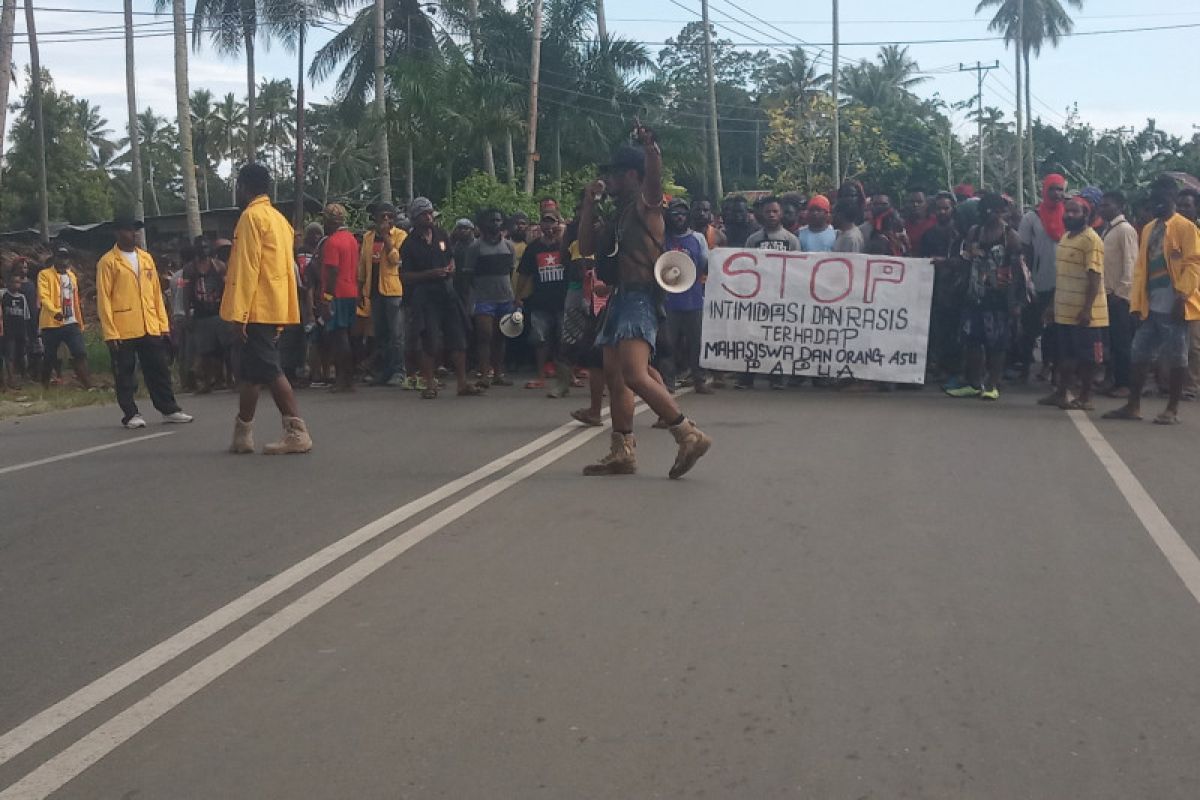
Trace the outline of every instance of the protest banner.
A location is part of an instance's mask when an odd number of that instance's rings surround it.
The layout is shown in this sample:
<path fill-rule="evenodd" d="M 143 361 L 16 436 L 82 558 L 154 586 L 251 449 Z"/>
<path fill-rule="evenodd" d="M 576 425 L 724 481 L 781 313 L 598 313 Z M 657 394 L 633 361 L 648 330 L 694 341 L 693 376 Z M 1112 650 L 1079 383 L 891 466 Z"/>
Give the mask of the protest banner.
<path fill-rule="evenodd" d="M 849 253 L 811 253 L 718 248 L 710 253 L 703 326 L 702 367 L 720 371 L 870 380 L 905 383 L 923 383 L 934 270 L 929 260 Z"/>

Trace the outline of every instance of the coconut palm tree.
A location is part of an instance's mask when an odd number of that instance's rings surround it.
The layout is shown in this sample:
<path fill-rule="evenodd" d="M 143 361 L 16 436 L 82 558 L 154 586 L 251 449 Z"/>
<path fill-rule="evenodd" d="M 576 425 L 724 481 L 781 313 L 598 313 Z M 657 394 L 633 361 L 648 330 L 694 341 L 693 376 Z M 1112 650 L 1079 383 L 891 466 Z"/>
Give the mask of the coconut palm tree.
<path fill-rule="evenodd" d="M 142 162 L 140 150 L 140 138 L 137 134 L 137 111 L 135 59 L 134 55 L 133 0 L 124 0 L 123 7 L 125 49 L 126 60 L 125 69 L 127 100 L 127 118 L 126 125 L 130 150 L 131 173 L 130 178 L 130 191 L 133 201 L 133 214 L 135 219 L 142 220 L 145 216 L 144 193 L 144 184 L 142 176 Z M 138 244 L 145 247 L 145 238 L 144 231 L 138 231 Z"/>
<path fill-rule="evenodd" d="M 797 116 L 809 100 L 822 94 L 830 82 L 831 74 L 819 72 L 819 66 L 809 58 L 803 48 L 796 47 L 767 67 L 763 75 L 762 90 L 764 95 L 779 99 L 784 107 L 791 108 Z"/>
<path fill-rule="evenodd" d="M 237 205 L 234 192 L 237 158 L 244 140 L 246 124 L 246 106 L 239 101 L 234 93 L 227 93 L 215 107 L 216 124 L 212 138 L 214 149 L 219 145 L 219 160 L 229 159 L 230 163 L 230 206 Z"/>
<path fill-rule="evenodd" d="M 74 104 L 76 122 L 84 136 L 92 163 L 97 169 L 103 169 L 111 160 L 117 145 L 109 138 L 113 132 L 108 126 L 108 121 L 102 117 L 99 108 L 86 99 L 75 99 Z"/>
<path fill-rule="evenodd" d="M 1006 44 L 1021 41 L 1021 55 L 1024 66 L 1025 120 L 1028 157 L 1029 161 L 1029 181 L 1031 189 L 1036 186 L 1036 162 L 1034 153 L 1031 99 L 1030 54 L 1039 55 L 1043 46 L 1047 43 L 1056 48 L 1062 37 L 1074 31 L 1074 22 L 1064 5 L 1080 10 L 1085 6 L 1083 0 L 979 0 L 976 9 L 977 15 L 992 7 L 996 11 L 988 26 L 990 31 L 1002 33 Z M 1023 13 L 1022 30 L 1018 30 L 1018 10 Z"/>
<path fill-rule="evenodd" d="M 247 90 L 246 106 L 245 153 L 247 163 L 256 160 L 256 133 L 257 111 L 255 59 L 256 51 L 256 39 L 261 32 L 270 34 L 266 30 L 260 31 L 260 17 L 264 3 L 275 3 L 281 0 L 194 0 L 192 43 L 197 50 L 206 37 L 220 55 L 230 56 L 245 55 Z M 168 0 L 156 0 L 156 5 L 160 11 Z"/>
<path fill-rule="evenodd" d="M 260 124 L 257 139 L 262 142 L 262 150 L 272 166 L 272 171 L 277 177 L 274 182 L 275 200 L 278 200 L 278 188 L 280 181 L 278 177 L 282 175 L 281 165 L 285 157 L 285 149 L 293 143 L 294 127 L 292 120 L 293 104 L 294 98 L 290 79 L 276 80 L 265 80 L 259 86 Z"/>
<path fill-rule="evenodd" d="M 40 54 L 37 42 L 35 18 L 32 0 L 25 0 L 24 8 L 26 23 L 26 29 L 30 52 L 30 67 L 32 115 L 36 129 L 35 146 L 38 164 L 39 194 L 39 226 L 42 242 L 49 242 L 49 220 L 47 167 L 45 145 L 45 126 L 43 110 L 42 85 L 43 76 L 40 67 Z"/>
<path fill-rule="evenodd" d="M 190 106 L 193 142 L 193 148 L 200 174 L 205 211 L 211 208 L 209 185 L 209 174 L 214 171 L 213 155 L 215 135 L 221 125 L 213 99 L 212 92 L 206 89 L 193 90 L 190 100 Z"/>
<path fill-rule="evenodd" d="M 172 0 L 172 17 L 173 25 L 176 108 L 179 143 L 178 155 L 183 183 L 185 210 L 190 239 L 194 239 L 202 234 L 191 130 L 190 97 L 188 82 L 187 23 L 184 0 Z M 161 5 L 165 0 L 156 0 Z"/>
<path fill-rule="evenodd" d="M 168 120 L 154 113 L 150 107 L 137 115 L 137 130 L 139 145 L 138 151 L 143 160 L 143 169 L 150 192 L 151 206 L 155 216 L 161 215 L 162 211 L 157 189 L 156 162 L 165 141 L 171 133 Z"/>

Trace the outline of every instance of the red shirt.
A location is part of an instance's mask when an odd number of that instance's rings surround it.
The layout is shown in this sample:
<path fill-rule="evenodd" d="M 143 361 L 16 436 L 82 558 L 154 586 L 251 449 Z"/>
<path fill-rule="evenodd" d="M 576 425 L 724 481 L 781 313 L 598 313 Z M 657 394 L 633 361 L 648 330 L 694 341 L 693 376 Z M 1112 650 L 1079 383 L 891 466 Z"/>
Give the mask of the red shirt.
<path fill-rule="evenodd" d="M 343 228 L 333 233 L 327 238 L 322 253 L 322 262 L 327 270 L 332 269 L 336 271 L 336 278 L 332 294 L 339 299 L 358 299 L 357 270 L 359 254 L 359 248 L 357 240 L 349 230 Z"/>
<path fill-rule="evenodd" d="M 926 232 L 933 228 L 936 224 L 936 218 L 934 214 L 929 214 L 918 222 L 914 223 L 905 222 L 906 232 L 909 240 L 910 252 L 914 255 L 921 252 L 921 241 Z"/>

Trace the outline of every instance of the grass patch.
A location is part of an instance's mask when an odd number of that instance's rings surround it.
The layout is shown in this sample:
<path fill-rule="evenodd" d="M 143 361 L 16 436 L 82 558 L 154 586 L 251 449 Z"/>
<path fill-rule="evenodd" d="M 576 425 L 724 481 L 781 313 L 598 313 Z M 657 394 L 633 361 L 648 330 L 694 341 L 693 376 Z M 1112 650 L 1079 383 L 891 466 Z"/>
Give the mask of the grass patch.
<path fill-rule="evenodd" d="M 54 411 L 89 406 L 110 404 L 115 402 L 115 396 L 110 389 L 104 388 L 90 393 L 76 386 L 53 386 L 48 389 L 43 389 L 41 384 L 25 384 L 19 389 L 0 392 L 0 419 L 27 416 Z"/>

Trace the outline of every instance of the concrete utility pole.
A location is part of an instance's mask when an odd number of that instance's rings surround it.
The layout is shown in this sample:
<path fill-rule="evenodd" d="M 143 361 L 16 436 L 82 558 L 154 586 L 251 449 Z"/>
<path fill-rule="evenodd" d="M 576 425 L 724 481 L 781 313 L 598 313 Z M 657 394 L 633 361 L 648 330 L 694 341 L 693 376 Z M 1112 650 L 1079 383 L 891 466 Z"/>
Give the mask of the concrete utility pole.
<path fill-rule="evenodd" d="M 983 65 L 978 61 L 974 67 L 966 66 L 960 63 L 959 72 L 972 71 L 977 71 L 977 119 L 978 127 L 977 138 L 979 153 L 979 161 L 978 184 L 981 190 L 984 184 L 984 166 L 985 162 L 984 151 L 982 86 L 984 75 L 987 71 L 999 68 L 999 61 L 995 62 L 991 65 Z"/>
<path fill-rule="evenodd" d="M 603 40 L 607 38 L 605 11 L 603 0 L 596 0 L 596 10 L 597 32 L 600 39 Z"/>
<path fill-rule="evenodd" d="M 530 75 L 530 93 L 526 167 L 524 187 L 525 194 L 532 194 L 535 186 L 536 165 L 539 158 L 537 151 L 538 93 L 540 77 L 540 54 L 542 39 L 542 0 L 534 0 L 533 13 L 533 33 Z"/>
<path fill-rule="evenodd" d="M 1123 187 L 1124 183 L 1124 168 L 1125 152 L 1124 139 L 1126 134 L 1131 135 L 1135 134 L 1135 129 L 1131 126 L 1118 127 L 1114 132 L 1118 141 L 1118 187 Z"/>
<path fill-rule="evenodd" d="M 25 12 L 27 35 L 30 51 L 31 67 L 31 99 L 33 107 L 33 119 L 36 131 L 34 139 L 38 161 L 39 196 L 39 225 L 40 237 L 43 243 L 49 243 L 48 187 L 42 84 L 40 66 L 40 56 L 37 41 L 35 18 L 32 0 L 25 0 Z M 4 75 L 4 80 L 8 80 L 8 76 Z"/>
<path fill-rule="evenodd" d="M 1015 55 L 1016 140 L 1017 189 L 1015 197 L 1021 211 L 1023 212 L 1025 203 L 1024 184 L 1025 173 L 1022 104 L 1022 50 L 1024 39 L 1024 0 L 1018 0 L 1017 9 L 1017 22 L 1018 40 L 1015 44 L 1014 51 Z"/>
<path fill-rule="evenodd" d="M 831 92 L 833 103 L 832 119 L 833 123 L 832 161 L 834 192 L 840 187 L 840 135 L 838 82 L 839 76 L 839 0 L 832 0 L 832 53 Z"/>
<path fill-rule="evenodd" d="M 4 70 L 0 82 L 0 158 L 4 150 L 4 137 L 3 132 L 7 130 L 6 126 L 9 96 L 9 89 L 12 82 L 8 74 L 13 62 L 13 55 L 15 20 L 17 0 L 3 0 L 0 16 L 0 66 Z"/>
<path fill-rule="evenodd" d="M 721 165 L 718 120 L 715 87 L 715 73 L 714 69 L 708 0 L 701 0 L 702 20 L 704 39 L 704 57 L 708 89 L 710 153 L 710 163 L 712 171 L 712 185 L 714 193 L 712 200 L 716 203 L 723 199 L 724 195 Z"/>
<path fill-rule="evenodd" d="M 145 220 L 144 189 L 140 149 L 140 133 L 138 129 L 133 30 L 133 0 L 124 0 L 124 19 L 125 33 L 127 108 L 130 143 L 131 174 L 134 204 L 133 217 L 138 220 Z M 145 248 L 145 230 L 137 230 L 138 245 Z"/>

